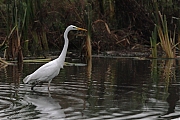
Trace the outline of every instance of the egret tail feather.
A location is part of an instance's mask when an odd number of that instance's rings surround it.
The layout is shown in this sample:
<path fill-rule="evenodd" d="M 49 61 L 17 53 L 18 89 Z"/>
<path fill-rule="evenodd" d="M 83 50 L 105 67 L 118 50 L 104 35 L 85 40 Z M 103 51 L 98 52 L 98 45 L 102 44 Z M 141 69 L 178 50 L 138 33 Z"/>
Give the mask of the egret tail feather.
<path fill-rule="evenodd" d="M 29 76 L 30 75 L 26 76 L 23 80 L 23 81 L 25 84 L 28 83 L 29 79 L 28 80 Z"/>

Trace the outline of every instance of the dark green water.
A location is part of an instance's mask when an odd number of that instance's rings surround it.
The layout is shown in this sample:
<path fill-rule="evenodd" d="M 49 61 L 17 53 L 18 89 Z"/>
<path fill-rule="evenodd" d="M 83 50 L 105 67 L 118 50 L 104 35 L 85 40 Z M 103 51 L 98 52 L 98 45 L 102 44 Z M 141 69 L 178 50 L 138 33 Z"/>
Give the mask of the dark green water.
<path fill-rule="evenodd" d="M 93 58 L 92 63 L 86 66 L 65 66 L 58 76 L 52 80 L 50 90 L 50 92 L 47 91 L 47 83 L 34 87 L 35 91 L 31 91 L 29 85 L 24 85 L 21 80 L 27 75 L 42 65 L 42 63 L 26 63 L 22 65 L 18 65 L 8 66 L 0 70 L 0 118 L 3 119 L 56 119 L 79 120 L 83 119 L 94 120 L 101 120 L 103 119 L 114 120 L 148 119 L 171 119 L 180 118 L 180 103 L 179 98 L 180 76 L 180 70 L 179 61 L 167 60 L 160 60 L 156 61 L 148 60 L 143 60 L 116 58 Z"/>

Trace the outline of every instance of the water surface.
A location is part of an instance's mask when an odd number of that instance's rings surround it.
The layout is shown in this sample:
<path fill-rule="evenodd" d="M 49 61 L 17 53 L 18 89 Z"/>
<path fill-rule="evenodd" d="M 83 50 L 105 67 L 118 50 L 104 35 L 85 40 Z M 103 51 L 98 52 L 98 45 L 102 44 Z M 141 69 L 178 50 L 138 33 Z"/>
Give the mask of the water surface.
<path fill-rule="evenodd" d="M 179 118 L 180 109 L 179 92 L 180 81 L 179 77 L 180 75 L 179 60 L 141 60 L 122 58 L 100 58 L 96 57 L 86 66 L 65 66 L 58 76 L 52 80 L 49 93 L 47 89 L 47 83 L 39 85 L 33 89 L 36 91 L 31 91 L 29 85 L 24 85 L 21 80 L 27 75 L 31 73 L 45 63 L 25 63 L 22 65 L 11 65 L 0 69 L 0 118 L 3 119 L 62 119 L 72 120 L 83 119 L 93 120 L 112 119 L 118 120 L 144 119 L 171 119 Z"/>

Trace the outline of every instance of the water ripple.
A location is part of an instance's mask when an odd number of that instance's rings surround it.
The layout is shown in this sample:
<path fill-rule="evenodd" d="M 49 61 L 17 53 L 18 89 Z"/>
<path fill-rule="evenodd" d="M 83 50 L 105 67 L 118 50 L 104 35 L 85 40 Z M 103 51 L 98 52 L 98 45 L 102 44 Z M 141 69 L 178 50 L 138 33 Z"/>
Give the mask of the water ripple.
<path fill-rule="evenodd" d="M 180 85 L 178 79 L 176 79 L 177 81 L 168 86 L 159 77 L 157 83 L 151 80 L 151 72 L 149 66 L 150 66 L 148 61 L 143 61 L 139 62 L 139 61 L 115 59 L 98 59 L 92 66 L 92 73 L 90 74 L 86 66 L 80 67 L 75 66 L 65 67 L 57 77 L 53 79 L 50 88 L 50 92 L 48 92 L 47 83 L 41 85 L 37 85 L 34 89 L 34 91 L 31 91 L 31 86 L 22 84 L 22 79 L 26 76 L 17 76 L 18 79 L 13 78 L 18 72 L 11 73 L 12 66 L 6 70 L 6 74 L 0 73 L 2 79 L 0 82 L 0 119 L 16 119 L 20 120 L 29 119 L 51 119 L 84 120 L 99 120 L 106 119 L 111 120 L 152 119 L 172 119 L 180 117 L 179 114 L 180 110 L 179 93 L 178 89 Z M 26 72 L 31 73 L 35 68 L 39 67 L 39 64 L 25 64 L 24 67 Z M 14 65 L 13 70 L 18 69 Z M 22 75 L 26 75 L 24 71 Z M 143 66 L 141 66 L 142 62 L 143 62 Z"/>

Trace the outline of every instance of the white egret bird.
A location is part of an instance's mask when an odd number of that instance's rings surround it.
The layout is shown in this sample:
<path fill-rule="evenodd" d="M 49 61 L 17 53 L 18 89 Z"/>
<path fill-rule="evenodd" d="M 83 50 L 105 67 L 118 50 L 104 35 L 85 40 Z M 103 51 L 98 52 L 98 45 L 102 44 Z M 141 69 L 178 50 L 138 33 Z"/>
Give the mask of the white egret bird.
<path fill-rule="evenodd" d="M 48 89 L 49 91 L 50 84 L 53 78 L 59 74 L 61 68 L 63 68 L 64 63 L 68 47 L 69 40 L 68 39 L 68 32 L 72 30 L 78 30 L 87 31 L 86 29 L 80 28 L 73 25 L 71 25 L 67 27 L 64 33 L 64 39 L 65 41 L 63 49 L 59 57 L 43 65 L 34 72 L 31 74 L 25 77 L 23 80 L 24 83 L 33 84 L 33 86 L 31 88 L 32 91 L 34 87 L 40 82 L 48 82 Z"/>

